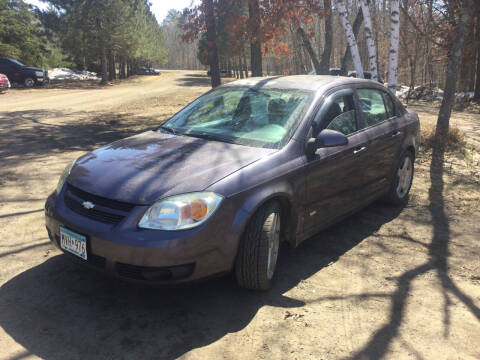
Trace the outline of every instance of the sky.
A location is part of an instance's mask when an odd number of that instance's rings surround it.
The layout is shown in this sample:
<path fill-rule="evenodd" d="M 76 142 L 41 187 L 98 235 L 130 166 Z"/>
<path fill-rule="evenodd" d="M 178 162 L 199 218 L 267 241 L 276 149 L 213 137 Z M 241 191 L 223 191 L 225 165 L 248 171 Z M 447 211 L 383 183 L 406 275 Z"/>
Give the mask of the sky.
<path fill-rule="evenodd" d="M 197 4 L 198 0 L 176 0 L 172 1 L 166 0 L 150 0 L 152 6 L 151 8 L 157 19 L 157 21 L 161 23 L 166 16 L 169 10 L 173 8 L 179 10 L 181 10 L 186 7 L 189 7 L 192 2 Z M 46 3 L 44 3 L 38 0 L 25 0 L 26 2 L 37 6 L 43 9 L 47 7 Z"/>

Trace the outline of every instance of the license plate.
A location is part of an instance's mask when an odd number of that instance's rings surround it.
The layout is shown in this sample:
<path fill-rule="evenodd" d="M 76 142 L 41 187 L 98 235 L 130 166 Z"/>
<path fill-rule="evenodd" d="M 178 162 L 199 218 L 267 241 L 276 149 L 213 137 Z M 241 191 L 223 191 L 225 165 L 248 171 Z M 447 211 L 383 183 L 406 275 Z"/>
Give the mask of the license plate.
<path fill-rule="evenodd" d="M 85 236 L 81 235 L 60 226 L 60 244 L 61 248 L 87 261 L 87 245 Z"/>

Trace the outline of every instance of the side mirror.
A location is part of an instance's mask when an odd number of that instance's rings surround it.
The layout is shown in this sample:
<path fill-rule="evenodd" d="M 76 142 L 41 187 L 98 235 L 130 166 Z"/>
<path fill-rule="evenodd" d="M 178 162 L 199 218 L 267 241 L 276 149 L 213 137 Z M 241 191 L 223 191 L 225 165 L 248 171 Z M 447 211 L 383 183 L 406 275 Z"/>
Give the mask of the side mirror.
<path fill-rule="evenodd" d="M 337 131 L 328 129 L 324 129 L 318 134 L 316 138 L 312 138 L 307 141 L 306 148 L 308 154 L 314 154 L 317 149 L 322 148 L 343 146 L 348 144 L 348 138 L 343 134 Z"/>

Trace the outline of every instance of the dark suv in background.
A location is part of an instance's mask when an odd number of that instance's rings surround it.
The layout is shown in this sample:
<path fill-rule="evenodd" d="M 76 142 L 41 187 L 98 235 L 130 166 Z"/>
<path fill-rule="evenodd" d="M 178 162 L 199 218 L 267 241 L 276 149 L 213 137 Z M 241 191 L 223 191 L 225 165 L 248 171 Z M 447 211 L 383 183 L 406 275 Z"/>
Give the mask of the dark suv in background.
<path fill-rule="evenodd" d="M 6 75 L 11 83 L 20 83 L 24 85 L 29 88 L 35 85 L 42 85 L 48 81 L 48 74 L 46 70 L 38 68 L 33 67 L 29 67 L 16 60 L 9 58 L 0 58 L 0 72 Z"/>

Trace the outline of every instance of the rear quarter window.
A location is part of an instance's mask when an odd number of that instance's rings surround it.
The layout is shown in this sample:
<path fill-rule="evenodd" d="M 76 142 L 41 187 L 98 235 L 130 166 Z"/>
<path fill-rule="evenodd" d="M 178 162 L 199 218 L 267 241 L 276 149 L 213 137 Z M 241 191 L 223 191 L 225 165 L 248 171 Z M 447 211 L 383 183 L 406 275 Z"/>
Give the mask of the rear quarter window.
<path fill-rule="evenodd" d="M 385 106 L 387 112 L 388 118 L 391 118 L 396 116 L 395 105 L 390 95 L 384 92 L 382 94 Z"/>

